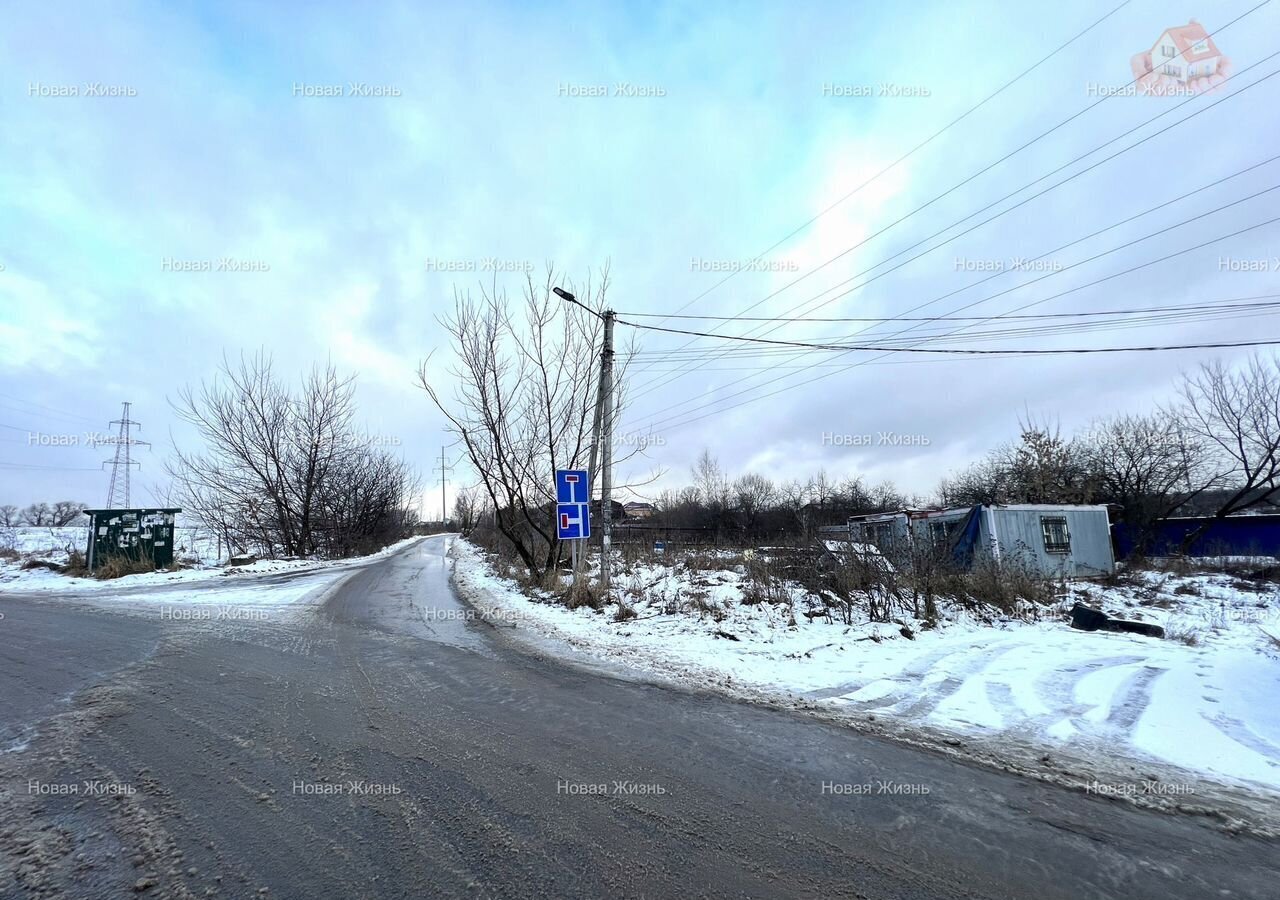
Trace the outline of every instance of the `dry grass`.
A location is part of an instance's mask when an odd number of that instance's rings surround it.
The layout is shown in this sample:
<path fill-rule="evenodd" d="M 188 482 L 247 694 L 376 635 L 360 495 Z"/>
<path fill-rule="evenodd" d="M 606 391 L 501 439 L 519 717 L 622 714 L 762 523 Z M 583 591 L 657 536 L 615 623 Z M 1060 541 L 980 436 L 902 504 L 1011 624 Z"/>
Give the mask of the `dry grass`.
<path fill-rule="evenodd" d="M 136 558 L 125 556 L 111 556 L 97 565 L 93 572 L 93 577 L 103 580 L 110 580 L 130 575 L 153 572 L 157 568 L 154 559 Z"/>
<path fill-rule="evenodd" d="M 1172 621 L 1164 627 L 1165 639 L 1176 641 L 1193 647 L 1201 644 L 1203 635 L 1200 628 L 1186 621 Z"/>

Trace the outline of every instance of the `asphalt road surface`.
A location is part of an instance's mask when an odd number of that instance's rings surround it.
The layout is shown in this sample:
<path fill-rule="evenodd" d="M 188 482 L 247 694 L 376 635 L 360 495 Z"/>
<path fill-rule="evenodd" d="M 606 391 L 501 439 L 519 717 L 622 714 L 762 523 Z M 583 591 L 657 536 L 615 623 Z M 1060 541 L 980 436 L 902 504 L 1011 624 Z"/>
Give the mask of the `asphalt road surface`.
<path fill-rule="evenodd" d="M 506 633 L 467 619 L 448 585 L 447 537 L 436 537 L 369 566 L 305 604 L 251 619 L 163 620 L 148 606 L 94 606 L 68 598 L 0 597 L 0 897 L 600 897 L 1117 898 L 1275 898 L 1280 896 L 1280 844 L 1222 833 L 1201 820 L 1141 811 L 1121 803 L 991 771 L 796 715 L 614 677 L 542 658 L 508 642 Z"/>

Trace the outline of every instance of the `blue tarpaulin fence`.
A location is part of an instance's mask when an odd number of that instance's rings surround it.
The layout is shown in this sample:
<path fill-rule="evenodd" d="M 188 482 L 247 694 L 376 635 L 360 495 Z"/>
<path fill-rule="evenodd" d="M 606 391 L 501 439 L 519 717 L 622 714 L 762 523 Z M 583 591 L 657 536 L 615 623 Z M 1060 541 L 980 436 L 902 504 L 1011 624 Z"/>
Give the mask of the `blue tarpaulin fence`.
<path fill-rule="evenodd" d="M 1280 515 L 1231 516 L 1213 522 L 1211 518 L 1186 517 L 1166 519 L 1156 523 L 1153 530 L 1153 540 L 1145 553 L 1156 556 L 1178 553 L 1182 540 L 1208 522 L 1212 523 L 1190 548 L 1189 555 L 1198 557 L 1213 556 L 1280 556 Z M 1117 558 L 1127 557 L 1132 553 L 1138 536 L 1135 530 L 1123 522 L 1113 525 L 1113 537 Z"/>

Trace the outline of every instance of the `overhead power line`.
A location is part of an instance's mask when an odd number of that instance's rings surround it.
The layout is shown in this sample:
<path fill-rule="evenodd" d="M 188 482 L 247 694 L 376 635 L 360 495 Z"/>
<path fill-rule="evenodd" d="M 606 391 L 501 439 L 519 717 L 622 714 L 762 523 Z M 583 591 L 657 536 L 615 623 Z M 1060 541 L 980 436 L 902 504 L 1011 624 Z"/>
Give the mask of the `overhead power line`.
<path fill-rule="evenodd" d="M 1026 304 L 1020 310 L 1041 304 L 1151 266 L 1280 221 L 1280 217 L 1275 217 L 1236 231 L 1102 277 Z M 647 423 L 630 430 L 646 430 L 662 425 L 669 428 L 686 425 L 710 416 L 712 412 L 690 418 L 692 413 L 718 405 L 739 396 L 769 387 L 768 382 L 692 408 L 682 413 L 651 419 Z M 862 363 L 854 363 L 840 369 L 723 407 L 715 412 L 722 412 L 827 378 L 856 367 Z M 773 381 L 778 381 L 791 375 L 785 375 Z M 985 302 L 985 298 L 969 305 Z M 676 420 L 673 425 L 665 424 Z M 651 329 L 655 326 L 641 326 Z"/>
<path fill-rule="evenodd" d="M 829 205 L 754 257 L 751 262 L 756 262 L 806 229 L 815 222 L 914 155 L 1028 75 L 1129 4 L 1130 0 L 1125 0 L 1118 5 L 1054 49 L 954 119 Z M 681 311 L 706 296 L 737 275 L 740 270 L 735 270 L 688 301 L 676 311 Z"/>
<path fill-rule="evenodd" d="M 1213 308 L 1190 314 L 1115 317 L 1103 319 L 1050 321 L 1027 324 L 1008 322 L 1009 327 L 999 327 L 975 331 L 964 329 L 941 330 L 880 338 L 868 338 L 855 342 L 850 335 L 828 335 L 797 337 L 792 340 L 806 343 L 839 344 L 850 346 L 874 342 L 878 346 L 907 344 L 916 345 L 946 338 L 970 344 L 982 342 L 1018 340 L 1066 335 L 1097 334 L 1175 326 L 1208 321 L 1220 322 L 1280 315 L 1280 301 L 1266 305 Z M 766 361 L 757 371 L 768 374 L 790 359 L 777 359 L 790 353 L 782 347 L 772 347 L 749 344 L 727 347 L 726 358 L 733 362 L 755 359 Z M 702 371 L 717 371 L 719 367 L 713 367 Z M 1007 324 L 1002 319 L 996 324 Z"/>
<path fill-rule="evenodd" d="M 1223 205 L 1206 213 L 1202 213 L 1147 234 L 1135 239 L 1103 251 L 1081 260 L 1026 280 L 1011 287 L 963 305 L 951 312 L 959 312 L 964 310 L 1015 292 L 1023 288 L 1050 278 L 1058 277 L 1072 270 L 1108 255 L 1128 248 L 1149 239 L 1177 229 L 1194 221 L 1200 221 L 1206 216 L 1219 212 L 1280 188 L 1280 184 L 1271 187 Z M 687 414 L 694 410 L 689 410 L 684 413 L 674 413 L 665 416 L 661 415 L 669 410 L 674 410 L 696 401 L 696 398 L 684 400 L 671 405 L 649 416 L 647 421 L 667 421 Z M 913 306 L 910 311 L 918 310 L 969 288 L 990 280 L 993 276 L 989 276 L 963 288 L 957 289 L 932 300 Z M 1093 285 L 1125 273 L 1121 272 L 1079 287 L 1035 302 L 1012 311 L 1016 312 L 1043 303 L 1079 289 Z M 1216 243 L 1234 235 L 1227 235 L 1195 246 L 1155 261 L 1142 264 L 1141 268 L 1163 261 L 1186 252 Z M 742 387 L 727 398 L 721 398 L 721 402 L 732 397 L 741 396 L 751 391 L 766 387 L 770 382 L 765 383 L 751 387 Z M 896 332 L 888 337 L 893 337 L 914 330 L 910 328 Z M 1116 227 L 1113 225 L 1094 233 L 1096 235 Z M 1041 255 L 1037 260 L 1053 254 L 1056 250 Z M 705 408 L 711 404 L 705 403 L 693 409 Z M 1244 230 L 1246 231 L 1262 226 L 1256 225 Z M 791 373 L 779 377 L 789 377 L 798 373 Z M 1079 243 L 1081 239 L 1063 246 Z M 1000 316 L 993 316 L 986 319 L 989 321 Z M 1131 217 L 1123 221 L 1129 221 L 1137 217 Z M 711 338 L 719 335 L 710 334 Z M 770 381 L 777 381 L 778 377 Z"/>
<path fill-rule="evenodd" d="M 1090 239 L 1106 232 L 1152 213 L 1171 204 L 1203 191 L 1261 167 L 1280 158 L 1280 156 L 1273 156 L 1269 158 L 1232 174 L 1216 180 L 1172 199 L 1164 202 L 1142 212 L 1128 217 L 1096 231 L 1090 234 L 1069 242 L 1061 246 L 1045 252 L 1029 260 L 1030 263 L 1034 263 L 1052 256 L 1066 249 Z M 1009 273 L 1007 271 L 1003 271 L 994 273 L 969 284 L 953 290 L 931 300 L 916 305 L 903 312 L 906 313 L 913 312 L 925 308 L 950 297 Z M 892 269 L 878 274 L 860 284 L 845 290 L 835 297 L 830 298 L 821 305 L 825 305 L 831 302 L 838 297 L 845 295 L 864 286 L 869 283 L 876 280 L 889 272 L 902 267 L 914 259 L 918 258 L 926 253 L 930 252 L 962 235 L 956 235 L 947 240 L 917 255 L 917 256 L 907 260 Z M 971 307 L 1003 295 L 1019 288 L 1043 279 L 1045 277 L 1050 277 L 1061 272 L 1097 258 L 1096 256 L 1082 261 L 1052 272 L 1038 279 L 1033 279 L 1007 291 L 1002 292 L 962 306 L 951 311 L 958 312 Z M 1236 96 L 1248 87 L 1252 87 L 1279 73 L 1280 69 L 1270 73 L 1263 78 L 1237 91 L 1228 97 L 1215 102 L 1219 103 L 1226 99 Z M 692 400 L 685 400 L 667 407 L 650 416 L 659 415 L 669 409 L 675 409 L 694 401 Z M 705 365 L 705 361 L 699 365 L 687 366 L 684 370 L 685 374 L 701 368 Z M 661 387 L 662 384 L 669 383 L 679 377 L 682 373 L 678 371 L 668 379 L 655 387 Z M 1151 135 L 1131 145 L 1126 150 L 1136 146 L 1146 140 L 1156 135 Z M 789 312 L 793 311 L 809 304 L 813 301 L 807 301 L 792 308 Z M 840 284 L 828 289 L 822 293 L 827 293 L 835 287 L 839 287 L 854 279 L 850 278 Z M 777 330 L 783 325 L 777 325 L 769 329 L 764 333 L 769 333 Z M 699 340 L 696 338 L 685 343 L 682 347 L 687 347 Z M 649 392 L 647 391 L 642 391 L 638 394 L 633 394 L 633 399 Z M 1206 107 L 1191 115 L 1197 115 L 1202 112 L 1211 107 Z M 864 271 L 870 271 L 882 264 L 881 262 Z M 978 223 L 978 225 L 973 226 L 964 233 L 970 231 L 984 223 Z M 1280 54 L 1280 50 L 1270 55 L 1267 59 Z M 734 396 L 743 394 L 746 390 L 739 390 Z M 749 333 L 759 333 L 760 329 L 758 327 Z M 1123 249 L 1126 245 L 1122 245 L 1118 248 L 1113 248 L 1112 252 L 1117 249 Z M 1184 122 L 1193 116 L 1189 116 L 1179 121 Z M 1227 207 L 1221 207 L 1211 212 L 1216 212 Z M 1094 163 L 1094 167 L 1107 160 L 1103 160 L 1098 163 Z M 816 300 L 823 295 L 820 294 L 812 300 Z M 890 317 L 889 322 L 898 317 Z M 900 334 L 904 331 L 899 331 L 894 334 Z M 1171 229 L 1167 228 L 1161 231 L 1167 231 Z M 727 351 L 721 350 L 720 353 L 722 354 Z M 1155 232 L 1156 235 L 1163 232 Z M 1155 235 L 1147 235 L 1148 238 Z M 917 244 L 912 246 L 919 246 L 919 242 Z M 1050 190 L 1053 188 L 1049 188 L 1045 190 Z M 1026 198 L 1030 200 L 1035 198 Z M 869 329 L 863 329 L 864 332 Z M 909 331 L 914 329 L 905 329 Z M 1234 203 L 1227 206 L 1235 205 Z M 1083 173 L 1075 173 L 1078 175 Z M 711 357 L 714 359 L 719 357 Z M 759 387 L 765 386 L 761 384 Z M 1248 68 L 1253 68 L 1253 65 Z M 1024 199 L 1023 203 L 1027 202 Z M 943 228 L 943 231 L 948 230 Z M 1249 71 L 1247 69 L 1243 71 Z M 1169 130 L 1167 128 L 1163 130 Z M 1124 150 L 1119 152 L 1125 152 Z M 1069 178 L 1065 180 L 1071 180 Z M 1011 207 L 1011 209 L 1017 207 Z M 1007 213 L 1009 210 L 1005 210 Z M 1243 72 L 1238 74 L 1243 74 Z M 1060 183 L 1065 183 L 1065 181 Z"/>
<path fill-rule="evenodd" d="M 1207 304 L 1198 303 L 1158 307 L 1141 307 L 1113 310 L 1080 311 L 1001 316 L 1002 319 L 1030 320 L 1096 317 L 1180 311 L 1213 311 L 1229 308 L 1223 305 L 1233 301 L 1225 300 L 1219 303 Z M 889 322 L 893 321 L 914 322 L 985 321 L 990 316 L 964 316 L 941 315 L 914 318 L 902 316 L 813 318 L 809 317 L 779 318 L 741 318 L 742 321 L 797 323 Z M 629 318 L 655 318 L 693 320 L 724 320 L 731 317 L 696 315 L 683 315 L 627 311 L 616 314 Z M 1269 294 L 1235 299 L 1251 301 L 1280 296 Z M 1262 307 L 1276 305 L 1271 303 L 1243 303 L 1242 307 Z M 671 351 L 651 351 L 662 356 Z"/>
<path fill-rule="evenodd" d="M 828 305 L 841 297 L 845 296 L 986 225 L 1128 152 L 1215 107 L 1224 102 L 1237 96 L 1274 76 L 1278 72 L 1274 71 L 1265 76 L 1149 135 L 1039 191 L 894 266 L 818 303 L 820 298 L 862 276 L 870 273 L 882 266 L 1011 198 L 1025 190 L 1077 163 L 1121 139 L 1139 130 L 1196 99 L 1196 96 L 1188 97 L 1172 107 L 1123 132 L 996 200 L 942 228 L 930 235 L 856 273 L 852 276 L 825 289 L 813 297 L 794 305 L 787 311 L 787 315 L 807 307 L 806 312 Z M 867 243 L 928 206 L 945 194 L 939 196 L 844 250 L 805 275 L 792 281 L 767 295 L 745 309 L 743 313 L 749 312 L 786 290 L 820 269 Z M 639 386 L 639 390 L 631 396 L 633 400 L 669 383 L 674 379 L 653 379 Z M 1224 80 L 1224 84 L 1243 75 L 1265 62 L 1279 55 L 1279 50 Z M 1231 178 L 1272 161 L 1274 157 L 1227 178 Z M 686 347 L 696 341 L 688 341 L 680 347 Z M 741 317 L 733 316 L 725 320 L 730 321 Z M 1232 22 L 1239 21 L 1247 12 Z M 1184 198 L 1175 198 L 1171 203 Z M 1212 184 L 1198 190 L 1207 189 Z M 1066 247 L 1050 252 L 1058 252 Z"/>
<path fill-rule="evenodd" d="M 19 470 L 25 470 L 27 469 L 36 470 L 77 471 L 102 472 L 101 468 L 66 467 L 4 462 L 0 462 L 0 468 Z"/>
<path fill-rule="evenodd" d="M 96 422 L 97 420 L 84 415 L 33 402 L 24 398 L 0 392 L 0 397 L 31 407 L 61 416 L 87 422 Z M 4 407 L 28 414 L 37 414 L 32 410 L 20 409 L 10 406 Z"/>
<path fill-rule="evenodd" d="M 987 355 L 993 354 L 1030 355 L 1069 354 L 1220 348 L 1271 345 L 1280 341 L 1183 344 L 1179 345 L 1093 348 L 1037 349 L 1016 348 L 1000 350 L 922 347 L 897 347 L 873 344 L 859 345 L 839 343 L 831 344 L 729 335 L 719 335 L 640 324 L 617 319 L 617 323 L 635 328 L 702 337 L 713 337 L 723 340 L 832 352 L 875 351 L 879 352 Z"/>

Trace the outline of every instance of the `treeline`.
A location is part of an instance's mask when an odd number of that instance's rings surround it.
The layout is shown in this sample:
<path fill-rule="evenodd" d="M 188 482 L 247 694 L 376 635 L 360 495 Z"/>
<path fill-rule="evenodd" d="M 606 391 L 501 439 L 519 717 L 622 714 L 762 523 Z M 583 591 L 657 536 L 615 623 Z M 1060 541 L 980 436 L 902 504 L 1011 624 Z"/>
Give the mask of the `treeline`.
<path fill-rule="evenodd" d="M 822 469 L 808 477 L 777 482 L 763 474 L 748 472 L 735 478 L 728 475 L 710 451 L 704 450 L 692 469 L 692 483 L 681 489 L 664 491 L 654 499 L 655 512 L 649 522 L 667 527 L 700 529 L 714 533 L 721 540 L 743 539 L 747 542 L 809 535 L 819 526 L 840 523 L 857 514 L 895 510 L 914 502 L 889 482 L 869 485 L 856 475 L 837 479 Z"/>
<path fill-rule="evenodd" d="M 61 527 L 71 525 L 84 524 L 83 511 L 89 506 L 85 503 L 65 500 L 53 503 L 41 502 L 31 504 L 24 508 L 10 504 L 0 505 L 0 527 L 33 526 Z"/>
<path fill-rule="evenodd" d="M 1179 514 L 1219 518 L 1257 508 L 1274 508 L 1280 495 L 1280 360 L 1258 356 L 1234 368 L 1215 361 L 1181 377 L 1174 399 L 1150 413 L 1126 413 L 1097 421 L 1076 434 L 1064 436 L 1055 424 L 1023 421 L 1016 437 L 961 471 L 942 479 L 931 496 L 910 496 L 891 483 L 870 484 L 856 474 L 813 473 L 810 477 L 778 481 L 755 471 L 732 476 L 706 451 L 694 466 L 687 486 L 652 497 L 652 525 L 703 530 L 727 541 L 808 540 L 818 526 L 842 523 L 850 516 L 917 506 L 963 506 L 981 503 L 1113 503 L 1117 519 L 1132 525 L 1140 547 L 1156 519 Z M 592 444 L 596 395 L 582 386 L 593 384 L 601 339 L 600 319 L 591 312 L 605 308 L 608 277 L 586 283 L 571 305 L 555 298 L 560 275 L 550 271 L 541 283 L 527 277 L 521 304 L 511 304 L 503 291 L 460 296 L 444 324 L 453 339 L 452 393 L 441 390 L 424 362 L 419 380 L 463 447 L 477 483 L 458 495 L 453 517 L 463 532 L 520 562 L 535 583 L 552 582 L 567 551 L 553 529 L 553 472 L 559 468 L 586 468 L 597 474 L 598 459 Z M 626 409 L 628 351 L 621 350 L 615 364 L 614 409 Z M 635 447 L 615 446 L 614 473 Z M 615 497 L 634 496 L 638 486 L 614 483 Z"/>
<path fill-rule="evenodd" d="M 340 377 L 332 366 L 314 368 L 294 387 L 276 377 L 270 359 L 260 354 L 233 366 L 225 361 L 215 382 L 183 390 L 174 406 L 179 416 L 195 428 L 205 448 L 195 453 L 176 449 L 166 468 L 172 480 L 175 506 L 216 533 L 230 549 L 273 557 L 286 556 L 338 558 L 375 550 L 407 534 L 415 519 L 409 508 L 419 484 L 410 467 L 360 430 L 355 422 L 354 379 Z"/>
<path fill-rule="evenodd" d="M 730 478 L 706 450 L 693 467 L 689 486 L 655 497 L 654 523 L 682 527 L 699 527 L 754 540 L 788 536 L 809 537 L 816 526 L 843 523 L 849 516 L 900 509 L 906 505 L 951 507 L 994 503 L 1111 504 L 1117 520 L 1131 525 L 1140 547 L 1150 538 L 1154 522 L 1170 515 L 1194 515 L 1217 519 L 1254 509 L 1274 510 L 1280 503 L 1280 358 L 1254 357 L 1234 369 L 1215 361 L 1181 377 L 1174 400 L 1147 414 L 1126 413 L 1098 420 L 1076 434 L 1064 436 L 1056 425 L 1033 421 L 1022 422 L 1019 435 L 955 475 L 942 479 L 932 497 L 910 498 L 889 482 L 868 487 L 857 475 L 835 479 L 823 470 L 808 478 L 777 483 L 756 472 Z M 1200 535 L 1189 534 L 1184 549 Z"/>

